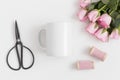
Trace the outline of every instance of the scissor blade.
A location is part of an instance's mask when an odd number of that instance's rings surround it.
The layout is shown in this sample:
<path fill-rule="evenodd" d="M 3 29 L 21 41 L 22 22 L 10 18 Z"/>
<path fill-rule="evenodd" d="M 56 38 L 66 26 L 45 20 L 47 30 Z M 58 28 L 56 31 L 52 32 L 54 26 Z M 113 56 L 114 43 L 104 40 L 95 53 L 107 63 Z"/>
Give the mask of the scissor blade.
<path fill-rule="evenodd" d="M 16 40 L 20 40 L 20 35 L 18 27 L 17 20 L 15 20 L 15 30 Z"/>

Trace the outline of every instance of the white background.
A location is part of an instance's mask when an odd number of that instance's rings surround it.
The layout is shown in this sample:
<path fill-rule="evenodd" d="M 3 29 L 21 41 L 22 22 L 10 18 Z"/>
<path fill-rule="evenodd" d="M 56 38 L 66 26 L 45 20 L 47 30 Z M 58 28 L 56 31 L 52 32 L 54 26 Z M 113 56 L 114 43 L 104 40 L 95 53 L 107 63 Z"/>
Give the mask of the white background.
<path fill-rule="evenodd" d="M 111 40 L 107 43 L 103 43 L 98 40 L 94 37 L 88 34 L 84 29 L 86 24 L 81 23 L 76 17 L 76 13 L 77 13 L 79 9 L 79 5 L 78 4 L 79 0 L 0 0 L 0 80 L 119 80 L 120 78 L 119 73 L 120 75 L 120 40 Z M 73 39 L 74 40 L 73 49 L 74 53 L 70 56 L 63 58 L 50 57 L 45 55 L 40 49 L 38 36 L 40 28 L 40 26 L 48 22 L 59 21 L 68 21 L 71 20 L 75 21 L 78 26 L 75 26 L 75 31 Z M 31 48 L 34 53 L 35 57 L 35 62 L 34 66 L 30 69 L 25 71 L 26 70 L 21 69 L 21 70 L 16 72 L 9 69 L 7 65 L 6 64 L 6 56 L 9 49 L 13 46 L 15 41 L 14 34 L 14 26 L 13 24 L 15 19 L 19 20 L 18 21 L 19 26 L 21 34 L 21 37 L 24 44 Z M 106 52 L 107 52 L 108 56 L 104 63 L 102 62 L 89 56 L 88 53 L 91 46 L 95 46 Z M 75 63 L 79 60 L 93 60 L 95 63 L 95 69 L 93 70 L 77 71 L 75 67 Z"/>

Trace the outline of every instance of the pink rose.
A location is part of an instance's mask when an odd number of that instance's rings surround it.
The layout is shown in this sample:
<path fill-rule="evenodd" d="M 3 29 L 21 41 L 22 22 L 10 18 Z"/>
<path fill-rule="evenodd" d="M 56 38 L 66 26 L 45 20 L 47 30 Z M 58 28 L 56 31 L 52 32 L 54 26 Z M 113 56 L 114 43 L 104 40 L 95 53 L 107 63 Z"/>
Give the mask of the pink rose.
<path fill-rule="evenodd" d="M 95 34 L 96 37 L 100 40 L 104 42 L 107 42 L 108 40 L 108 32 L 106 30 L 102 28 L 103 29 L 99 29 Z"/>
<path fill-rule="evenodd" d="M 80 0 L 80 7 L 85 8 L 91 3 L 91 0 Z"/>
<path fill-rule="evenodd" d="M 119 39 L 120 36 L 119 31 L 118 29 L 114 29 L 111 34 L 110 37 L 111 38 L 115 39 Z"/>
<path fill-rule="evenodd" d="M 86 18 L 87 10 L 82 8 L 79 12 L 78 15 L 79 20 L 80 18 L 80 21 L 84 21 Z"/>
<path fill-rule="evenodd" d="M 98 21 L 97 20 L 99 17 L 99 11 L 95 9 L 95 10 L 92 11 L 88 13 L 88 19 L 92 22 Z"/>
<path fill-rule="evenodd" d="M 94 34 L 99 28 L 97 24 L 95 23 L 91 23 L 86 27 L 86 31 L 90 33 L 90 34 Z"/>
<path fill-rule="evenodd" d="M 112 19 L 111 16 L 106 13 L 102 15 L 101 15 L 98 20 L 97 20 L 99 25 L 100 25 L 104 28 L 109 28 L 111 26 L 109 26 L 111 22 Z"/>

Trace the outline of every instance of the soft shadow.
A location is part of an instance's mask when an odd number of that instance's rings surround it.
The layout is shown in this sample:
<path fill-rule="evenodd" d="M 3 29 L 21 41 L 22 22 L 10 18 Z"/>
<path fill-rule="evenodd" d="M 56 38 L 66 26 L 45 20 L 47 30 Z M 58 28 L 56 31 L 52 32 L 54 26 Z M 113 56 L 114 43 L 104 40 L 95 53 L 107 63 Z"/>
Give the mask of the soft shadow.
<path fill-rule="evenodd" d="M 31 27 L 34 29 L 31 30 L 29 38 L 31 39 L 33 45 L 32 46 L 32 47 L 34 51 L 34 53 L 41 53 L 41 54 L 45 52 L 45 51 L 42 50 L 40 44 L 40 40 L 39 39 L 41 26 L 37 25 L 39 26 L 35 26 Z"/>

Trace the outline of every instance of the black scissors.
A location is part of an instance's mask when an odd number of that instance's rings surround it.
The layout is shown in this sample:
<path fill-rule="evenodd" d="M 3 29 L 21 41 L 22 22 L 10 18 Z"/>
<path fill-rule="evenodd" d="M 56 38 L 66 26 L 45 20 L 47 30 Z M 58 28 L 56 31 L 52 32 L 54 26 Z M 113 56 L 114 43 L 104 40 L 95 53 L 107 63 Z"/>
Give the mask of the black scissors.
<path fill-rule="evenodd" d="M 34 62 L 34 57 L 33 53 L 28 47 L 24 46 L 22 42 L 21 41 L 21 40 L 18 27 L 17 21 L 15 21 L 15 31 L 16 41 L 15 46 L 10 49 L 7 55 L 6 60 L 7 64 L 9 68 L 16 71 L 21 69 L 22 68 L 26 70 L 27 69 L 31 68 L 33 66 Z M 24 66 L 23 59 L 23 50 L 26 49 L 30 52 L 30 53 L 32 57 L 32 62 L 30 66 L 26 67 Z M 9 59 L 8 61 L 9 57 L 9 55 L 14 49 L 16 52 L 17 57 L 18 61 L 18 66 L 19 64 L 18 68 L 16 68 L 12 67 L 9 63 Z M 19 47 L 18 48 L 18 46 L 19 46 Z"/>

